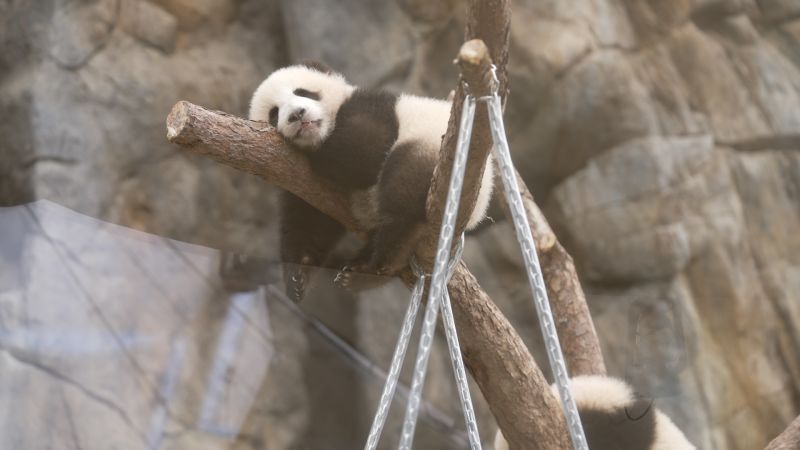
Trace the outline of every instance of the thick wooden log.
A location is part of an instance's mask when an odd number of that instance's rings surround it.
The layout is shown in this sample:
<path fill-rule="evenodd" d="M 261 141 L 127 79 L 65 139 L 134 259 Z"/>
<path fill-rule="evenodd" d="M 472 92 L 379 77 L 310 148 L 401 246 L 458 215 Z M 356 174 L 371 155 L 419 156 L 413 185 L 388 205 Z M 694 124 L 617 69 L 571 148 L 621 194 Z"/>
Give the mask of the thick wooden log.
<path fill-rule="evenodd" d="M 786 428 L 786 430 L 779 435 L 768 444 L 765 448 L 765 450 L 796 450 L 800 448 L 800 415 Z"/>
<path fill-rule="evenodd" d="M 603 375 L 607 374 L 599 341 L 583 290 L 580 284 L 572 258 L 559 242 L 542 212 L 534 200 L 532 195 L 519 174 L 517 173 L 517 181 L 522 197 L 527 217 L 535 242 L 551 307 L 555 320 L 560 343 L 571 376 L 584 375 Z M 503 202 L 505 214 L 510 219 L 508 206 Z"/>
<path fill-rule="evenodd" d="M 242 119 L 223 112 L 209 110 L 185 101 L 179 101 L 172 109 L 167 118 L 167 139 L 194 153 L 206 156 L 220 163 L 248 173 L 254 174 L 299 196 L 321 211 L 343 224 L 350 230 L 357 231 L 356 221 L 350 212 L 348 200 L 343 190 L 332 183 L 314 175 L 306 157 L 291 148 L 277 131 L 268 124 Z"/>

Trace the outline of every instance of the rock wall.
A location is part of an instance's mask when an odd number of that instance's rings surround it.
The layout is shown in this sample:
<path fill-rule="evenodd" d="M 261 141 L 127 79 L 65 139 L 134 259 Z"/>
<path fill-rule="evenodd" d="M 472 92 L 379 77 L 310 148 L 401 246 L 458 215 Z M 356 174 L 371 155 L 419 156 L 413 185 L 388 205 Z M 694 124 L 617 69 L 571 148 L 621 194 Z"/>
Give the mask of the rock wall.
<path fill-rule="evenodd" d="M 800 411 L 800 119 L 800 3 L 789 0 L 521 0 L 514 3 L 509 71 L 512 91 L 505 117 L 519 167 L 579 267 L 611 373 L 628 379 L 670 413 L 700 449 L 760 449 Z M 324 60 L 359 84 L 445 97 L 457 76 L 450 62 L 462 39 L 464 2 L 322 0 L 49 0 L 32 3 L 0 0 L 0 204 L 8 207 L 44 198 L 106 222 L 225 251 L 207 256 L 223 266 L 229 252 L 277 264 L 275 191 L 260 180 L 183 153 L 164 143 L 164 117 L 178 98 L 244 116 L 251 91 L 273 68 L 307 57 Z M 279 357 L 225 356 L 205 351 L 192 360 L 167 411 L 177 417 L 164 446 L 172 448 L 352 448 L 363 440 L 380 388 L 380 368 L 388 363 L 407 292 L 395 285 L 357 297 L 329 290 L 330 272 L 319 271 L 316 293 L 297 312 L 277 305 L 269 320 Z M 77 435 L 80 448 L 108 448 L 104 433 L 93 422 L 109 406 L 135 432 L 119 435 L 122 448 L 153 446 L 146 432 L 158 403 L 135 400 L 139 394 L 163 402 L 163 391 L 142 388 L 140 378 L 114 378 L 130 369 L 117 353 L 80 373 L 67 370 L 83 359 L 49 359 L 5 335 L 0 402 L 23 404 L 30 427 L 8 419 L 3 433 L 16 448 L 43 446 L 40 429 L 53 428 L 56 442 Z M 465 257 L 491 295 L 510 316 L 542 365 L 547 366 L 514 242 L 499 213 L 496 223 L 470 238 Z M 19 264 L 36 254 L 41 233 L 34 222 L 16 221 L 21 236 L 4 241 L 0 255 L 0 329 L 17 330 L 33 321 L 57 328 L 46 305 L 58 296 Z M 421 448 L 463 448 L 465 440 L 447 357 L 439 341 L 425 395 L 430 403 L 417 441 Z M 214 431 L 192 414 L 219 358 L 234 358 L 228 365 L 260 375 L 242 379 L 222 377 L 227 387 L 256 383 L 246 394 L 256 402 L 232 402 L 237 432 Z M 224 317 L 236 298 L 222 293 L 215 263 L 207 263 L 201 273 L 217 287 L 210 290 L 177 280 L 171 289 L 193 293 L 201 317 L 177 333 L 193 346 L 225 337 Z M 126 305 L 116 291 L 155 286 L 139 269 L 116 269 L 126 275 L 110 277 L 101 264 L 91 265 L 92 295 L 123 309 L 116 326 L 147 336 L 173 328 L 171 318 L 159 329 L 148 314 Z M 120 246 L 77 246 L 61 266 L 83 266 L 87 258 L 115 266 Z M 160 381 L 175 359 L 165 351 L 133 355 L 150 380 Z M 385 449 L 395 443 L 402 411 L 396 405 L 386 430 Z M 494 425 L 485 405 L 477 399 L 483 437 L 490 438 Z M 43 414 L 54 403 L 75 413 L 73 422 Z M 41 368 L 65 369 L 69 385 Z M 44 301 L 35 310 L 22 307 L 30 297 Z M 258 371 L 264 365 L 278 368 L 274 379 Z M 172 265 L 170 271 L 196 270 L 196 264 Z M 335 340 L 321 324 L 346 340 Z"/>
<path fill-rule="evenodd" d="M 796 228 L 800 225 L 800 198 L 798 192 L 800 150 L 800 62 L 797 58 L 798 36 L 790 31 L 799 23 L 800 7 L 786 2 L 626 2 L 605 19 L 605 13 L 594 16 L 583 41 L 555 34 L 556 44 L 530 46 L 521 58 L 530 67 L 548 67 L 528 75 L 533 82 L 514 86 L 544 92 L 529 116 L 514 115 L 516 151 L 527 148 L 525 172 L 532 180 L 558 233 L 576 258 L 612 373 L 625 374 L 642 391 L 657 397 L 701 448 L 749 449 L 761 447 L 797 414 L 798 404 L 798 268 Z M 548 29 L 537 22 L 575 21 L 570 11 L 547 18 L 542 11 L 527 29 Z M 613 36 L 603 36 L 603 21 L 618 20 Z"/>

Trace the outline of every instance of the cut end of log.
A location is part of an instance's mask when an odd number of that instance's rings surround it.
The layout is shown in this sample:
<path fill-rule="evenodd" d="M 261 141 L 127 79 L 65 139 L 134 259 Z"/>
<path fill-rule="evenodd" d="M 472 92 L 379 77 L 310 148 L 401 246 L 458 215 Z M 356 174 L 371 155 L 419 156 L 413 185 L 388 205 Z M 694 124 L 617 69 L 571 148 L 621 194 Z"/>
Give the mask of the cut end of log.
<path fill-rule="evenodd" d="M 479 39 L 474 39 L 462 44 L 455 62 L 460 68 L 463 78 L 470 87 L 472 94 L 482 96 L 490 94 L 492 86 L 492 79 L 491 72 L 492 62 L 489 50 L 483 41 Z"/>
<path fill-rule="evenodd" d="M 478 66 L 484 61 L 489 61 L 489 50 L 481 39 L 474 39 L 464 43 L 460 49 L 456 62 L 461 65 L 466 64 Z"/>
<path fill-rule="evenodd" d="M 537 251 L 542 252 L 548 251 L 554 247 L 557 241 L 555 235 L 551 233 L 543 233 L 542 238 L 536 243 Z"/>
<path fill-rule="evenodd" d="M 171 142 L 179 144 L 187 144 L 189 143 L 183 133 L 187 125 L 190 116 L 188 110 L 191 105 L 189 102 L 184 101 L 180 101 L 173 106 L 173 107 L 167 118 L 167 139 Z"/>
<path fill-rule="evenodd" d="M 178 135 L 179 131 L 175 128 L 169 125 L 167 127 L 167 138 L 170 142 L 171 141 Z"/>

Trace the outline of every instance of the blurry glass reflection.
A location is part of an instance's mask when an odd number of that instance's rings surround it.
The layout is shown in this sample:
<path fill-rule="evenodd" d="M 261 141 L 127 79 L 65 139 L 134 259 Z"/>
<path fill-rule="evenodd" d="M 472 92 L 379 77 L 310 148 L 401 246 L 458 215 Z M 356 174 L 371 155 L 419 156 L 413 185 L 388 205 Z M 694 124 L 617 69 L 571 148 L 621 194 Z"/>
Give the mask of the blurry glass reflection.
<path fill-rule="evenodd" d="M 374 362 L 324 323 L 283 296 L 278 261 L 260 261 L 255 277 L 226 276 L 229 254 L 136 231 L 94 219 L 43 200 L 27 205 L 0 209 L 0 402 L 5 407 L 0 414 L 0 448 L 203 448 L 352 448 L 361 446 L 384 378 L 383 362 Z M 458 416 L 427 405 L 421 416 L 420 432 L 440 448 L 463 448 L 467 442 Z M 346 433 L 320 435 L 318 421 L 325 418 L 335 426 L 349 429 Z M 399 426 L 402 407 L 395 405 L 387 431 Z M 405 401 L 406 387 L 400 386 L 397 402 Z M 392 286 L 402 298 L 408 294 L 402 286 Z M 326 392 L 320 397 L 308 393 Z"/>

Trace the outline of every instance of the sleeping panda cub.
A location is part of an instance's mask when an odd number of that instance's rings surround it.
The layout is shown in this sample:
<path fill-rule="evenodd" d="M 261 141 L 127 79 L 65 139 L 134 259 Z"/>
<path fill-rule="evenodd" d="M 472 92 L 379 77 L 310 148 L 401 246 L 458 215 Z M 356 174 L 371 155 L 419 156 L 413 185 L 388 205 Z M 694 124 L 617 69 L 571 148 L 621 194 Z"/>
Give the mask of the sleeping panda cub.
<path fill-rule="evenodd" d="M 424 224 L 426 199 L 442 139 L 447 127 L 451 105 L 445 101 L 352 86 L 339 74 L 319 63 L 306 63 L 282 68 L 272 73 L 256 90 L 251 101 L 249 116 L 251 120 L 270 122 L 297 150 L 305 153 L 314 172 L 349 192 L 352 214 L 368 232 L 368 241 L 358 255 L 337 277 L 337 283 L 344 287 L 351 285 L 351 271 L 382 275 L 392 274 L 406 266 Z M 281 206 L 281 257 L 287 269 L 284 273 L 288 295 L 297 302 L 303 297 L 309 266 L 324 266 L 330 252 L 345 231 L 341 225 L 292 194 L 284 191 Z M 478 200 L 466 228 L 472 229 L 483 219 L 490 200 L 493 183 L 492 163 L 487 163 L 482 178 Z"/>
<path fill-rule="evenodd" d="M 630 386 L 623 381 L 615 378 L 602 376 L 577 376 L 570 380 L 571 392 L 575 400 L 590 450 L 695 450 L 695 448 L 667 416 L 653 406 L 651 400 L 636 398 Z M 508 444 L 498 429 L 495 439 L 495 450 L 509 450 Z M 557 388 L 554 384 L 551 388 L 554 395 L 558 398 Z"/>

